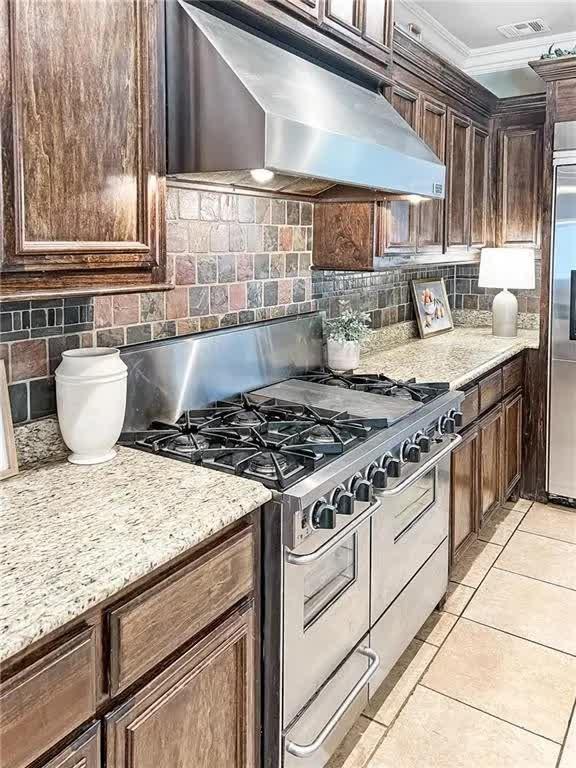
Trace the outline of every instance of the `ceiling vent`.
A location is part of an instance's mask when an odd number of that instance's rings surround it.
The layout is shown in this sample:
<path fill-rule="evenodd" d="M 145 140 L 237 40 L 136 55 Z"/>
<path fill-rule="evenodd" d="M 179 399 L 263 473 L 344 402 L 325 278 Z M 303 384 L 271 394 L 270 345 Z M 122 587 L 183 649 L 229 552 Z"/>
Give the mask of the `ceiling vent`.
<path fill-rule="evenodd" d="M 551 28 L 545 23 L 543 19 L 533 19 L 512 24 L 504 25 L 497 27 L 498 31 L 506 38 L 517 38 L 551 31 Z"/>

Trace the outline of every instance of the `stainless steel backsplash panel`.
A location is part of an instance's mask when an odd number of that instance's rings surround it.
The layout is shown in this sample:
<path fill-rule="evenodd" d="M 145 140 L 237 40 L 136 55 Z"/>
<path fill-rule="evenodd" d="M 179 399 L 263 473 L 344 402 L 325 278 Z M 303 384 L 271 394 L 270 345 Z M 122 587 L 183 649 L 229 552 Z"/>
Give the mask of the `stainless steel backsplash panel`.
<path fill-rule="evenodd" d="M 121 356 L 128 368 L 128 389 L 127 406 L 123 430 L 145 430 L 153 419 L 176 420 L 185 409 L 203 408 L 213 401 L 274 383 L 322 365 L 322 316 L 319 312 L 212 331 L 205 333 L 121 348 Z"/>

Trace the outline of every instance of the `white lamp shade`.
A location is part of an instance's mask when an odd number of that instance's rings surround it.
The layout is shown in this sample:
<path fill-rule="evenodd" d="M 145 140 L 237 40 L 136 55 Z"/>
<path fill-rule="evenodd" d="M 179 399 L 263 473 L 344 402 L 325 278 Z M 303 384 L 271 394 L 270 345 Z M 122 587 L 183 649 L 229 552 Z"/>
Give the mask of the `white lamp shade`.
<path fill-rule="evenodd" d="M 534 253 L 533 249 L 525 248 L 484 248 L 481 252 L 479 287 L 493 288 L 534 289 L 535 285 L 535 274 Z"/>

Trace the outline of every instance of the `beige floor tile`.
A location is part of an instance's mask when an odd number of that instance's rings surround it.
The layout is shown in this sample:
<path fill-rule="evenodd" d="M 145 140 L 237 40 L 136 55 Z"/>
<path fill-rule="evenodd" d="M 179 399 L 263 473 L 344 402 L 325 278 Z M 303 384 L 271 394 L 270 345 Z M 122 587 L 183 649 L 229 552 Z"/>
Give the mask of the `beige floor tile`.
<path fill-rule="evenodd" d="M 521 511 L 504 507 L 502 507 L 491 514 L 487 522 L 483 527 L 479 534 L 481 540 L 502 546 L 506 544 L 522 520 L 525 513 Z"/>
<path fill-rule="evenodd" d="M 576 545 L 530 533 L 519 531 L 514 534 L 498 561 L 497 568 L 510 571 L 571 589 L 576 590 Z"/>
<path fill-rule="evenodd" d="M 436 647 L 425 642 L 413 640 L 375 693 L 365 711 L 365 715 L 384 725 L 389 726 L 418 682 L 437 651 Z"/>
<path fill-rule="evenodd" d="M 520 530 L 522 530 L 576 544 L 576 510 L 570 510 L 562 507 L 551 505 L 547 505 L 535 502 L 520 525 Z"/>
<path fill-rule="evenodd" d="M 571 722 L 569 727 L 560 762 L 558 768 L 574 768 L 576 765 L 576 711 L 573 711 Z"/>
<path fill-rule="evenodd" d="M 576 592 L 560 587 L 506 571 L 493 569 L 478 590 L 463 613 L 465 617 L 555 649 L 576 655 L 576 622 L 568 618 L 576 616 Z"/>
<path fill-rule="evenodd" d="M 434 611 L 419 630 L 416 636 L 419 640 L 425 641 L 436 646 L 441 646 L 459 618 L 451 613 Z"/>
<path fill-rule="evenodd" d="M 432 691 L 418 686 L 398 718 L 375 753 L 370 764 L 370 768 L 554 768 L 560 747 L 552 742 Z"/>
<path fill-rule="evenodd" d="M 529 510 L 533 502 L 529 500 L 525 499 L 519 499 L 515 502 L 511 501 L 507 501 L 503 503 L 503 506 L 512 509 L 525 513 Z"/>
<path fill-rule="evenodd" d="M 461 618 L 423 677 L 422 684 L 448 696 L 561 744 L 565 735 L 576 693 L 576 658 L 505 633 Z"/>
<path fill-rule="evenodd" d="M 386 733 L 386 728 L 379 724 L 361 716 L 351 729 L 327 764 L 325 768 L 363 768 L 367 766 L 374 752 Z"/>
<path fill-rule="evenodd" d="M 475 590 L 472 588 L 456 582 L 450 581 L 448 586 L 446 602 L 442 611 L 458 615 L 460 615 L 463 611 L 473 595 Z"/>
<path fill-rule="evenodd" d="M 456 564 L 451 574 L 451 580 L 474 588 L 478 587 L 482 580 L 490 569 L 496 559 L 502 551 L 502 547 L 489 543 L 481 541 L 476 541 L 467 548 Z"/>

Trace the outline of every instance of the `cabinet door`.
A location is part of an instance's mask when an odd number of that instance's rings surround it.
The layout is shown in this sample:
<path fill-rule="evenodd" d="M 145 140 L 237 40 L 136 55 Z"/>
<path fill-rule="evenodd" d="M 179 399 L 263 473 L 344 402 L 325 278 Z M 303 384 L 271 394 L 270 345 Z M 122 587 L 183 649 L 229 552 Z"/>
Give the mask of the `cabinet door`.
<path fill-rule="evenodd" d="M 444 247 L 444 220 L 445 200 L 428 200 L 418 203 L 419 224 L 418 231 L 418 250 L 427 252 L 438 253 L 442 252 Z M 423 98 L 420 107 L 420 135 L 423 141 L 428 145 L 441 161 L 445 162 L 446 132 L 446 109 L 443 105 Z"/>
<path fill-rule="evenodd" d="M 362 0 L 324 0 L 324 21 L 327 25 L 335 28 L 342 32 L 358 36 L 360 35 L 362 21 L 361 17 L 362 13 Z"/>
<path fill-rule="evenodd" d="M 398 251 L 403 253 L 414 251 L 416 247 L 416 234 L 418 209 L 417 205 L 406 200 L 399 200 L 381 204 L 385 207 L 385 251 L 393 253 Z M 414 130 L 418 129 L 419 106 L 418 93 L 394 86 L 390 91 L 388 98 L 393 107 Z"/>
<path fill-rule="evenodd" d="M 507 498 L 520 478 L 521 474 L 522 436 L 522 416 L 523 402 L 522 393 L 517 393 L 503 402 L 503 413 L 505 437 L 504 442 L 504 497 Z"/>
<path fill-rule="evenodd" d="M 95 723 L 90 726 L 71 744 L 48 762 L 42 765 L 41 768 L 100 768 L 101 764 L 100 743 L 100 723 Z"/>
<path fill-rule="evenodd" d="M 288 8 L 292 8 L 313 19 L 318 19 L 319 15 L 319 0 L 275 0 Z"/>
<path fill-rule="evenodd" d="M 466 435 L 463 441 L 452 453 L 451 476 L 451 556 L 453 561 L 461 551 L 478 532 L 478 488 L 479 466 L 479 433 L 474 429 Z"/>
<path fill-rule="evenodd" d="M 539 247 L 540 243 L 542 140 L 542 126 L 531 128 L 514 128 L 502 129 L 498 134 L 499 148 L 498 179 L 498 215 L 499 223 L 498 232 L 499 246 L 528 246 Z"/>
<path fill-rule="evenodd" d="M 3 175 L 0 186 L 3 195 L 4 253 L 1 284 L 4 293 L 40 289 L 76 288 L 97 285 L 159 282 L 163 280 L 164 182 L 162 178 L 163 107 L 159 98 L 159 49 L 162 37 L 157 30 L 160 13 L 158 0 L 81 2 L 74 0 L 0 0 L 0 117 Z"/>
<path fill-rule="evenodd" d="M 255 760 L 254 696 L 255 692 L 254 663 L 253 612 L 249 611 L 243 615 L 235 614 L 207 636 L 199 645 L 188 651 L 144 688 L 139 691 L 106 718 L 107 767 L 112 768 L 212 768 L 219 765 L 228 768 L 253 768 Z"/>
<path fill-rule="evenodd" d="M 503 446 L 503 418 L 501 405 L 498 405 L 483 418 L 478 427 L 480 438 L 480 489 L 479 493 L 480 499 L 480 522 L 499 505 L 502 497 L 502 479 L 503 473 L 502 468 Z"/>
<path fill-rule="evenodd" d="M 378 46 L 389 50 L 391 48 L 393 27 L 392 14 L 392 0 L 363 0 L 362 9 L 362 35 L 365 40 Z"/>
<path fill-rule="evenodd" d="M 471 164 L 470 151 L 471 123 L 468 119 L 451 112 L 448 119 L 447 160 L 448 183 L 447 188 L 447 209 L 446 242 L 447 249 L 454 248 L 459 250 L 467 249 L 470 237 L 470 216 Z"/>
<path fill-rule="evenodd" d="M 472 144 L 471 159 L 472 165 L 471 178 L 470 211 L 470 245 L 474 247 L 483 247 L 488 241 L 488 197 L 489 163 L 489 133 L 475 125 L 472 129 Z"/>

